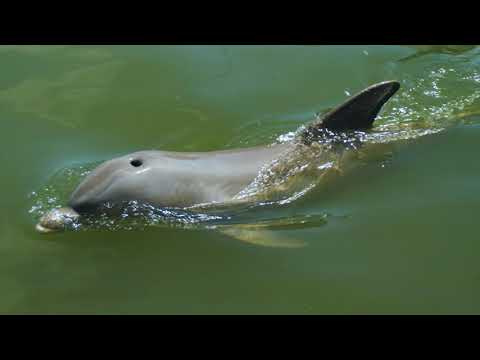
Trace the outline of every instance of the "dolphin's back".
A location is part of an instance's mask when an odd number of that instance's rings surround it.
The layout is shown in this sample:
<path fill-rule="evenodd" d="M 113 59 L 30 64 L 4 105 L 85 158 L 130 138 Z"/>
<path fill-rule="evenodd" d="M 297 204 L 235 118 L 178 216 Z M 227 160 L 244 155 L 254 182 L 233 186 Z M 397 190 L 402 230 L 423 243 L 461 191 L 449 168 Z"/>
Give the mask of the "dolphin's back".
<path fill-rule="evenodd" d="M 186 166 L 196 166 L 198 173 L 211 173 L 213 169 L 218 174 L 222 174 L 222 176 L 229 176 L 238 175 L 250 178 L 257 175 L 259 170 L 266 164 L 272 161 L 285 151 L 291 148 L 293 144 L 277 144 L 270 146 L 263 146 L 248 148 L 230 150 L 206 152 L 201 153 L 197 152 L 188 153 L 172 152 L 160 152 L 164 157 L 176 162 L 180 165 L 182 163 Z"/>
<path fill-rule="evenodd" d="M 179 196 L 175 198 L 176 202 L 188 207 L 197 203 L 218 202 L 224 202 L 229 200 L 250 184 L 259 173 L 262 168 L 281 156 L 285 152 L 292 148 L 293 144 L 277 144 L 278 145 L 230 150 L 206 152 L 190 152 L 144 151 L 132 154 L 139 157 L 151 159 L 149 163 L 156 173 L 159 174 L 158 178 L 166 179 L 175 179 L 175 183 L 168 184 Z"/>

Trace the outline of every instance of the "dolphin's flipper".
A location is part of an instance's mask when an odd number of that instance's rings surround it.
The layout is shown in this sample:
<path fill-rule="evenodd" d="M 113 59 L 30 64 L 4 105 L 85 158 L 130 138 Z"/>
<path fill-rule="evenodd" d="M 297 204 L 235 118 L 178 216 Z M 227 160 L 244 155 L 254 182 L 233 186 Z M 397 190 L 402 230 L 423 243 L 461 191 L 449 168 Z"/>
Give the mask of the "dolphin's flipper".
<path fill-rule="evenodd" d="M 372 127 L 373 122 L 383 106 L 398 90 L 400 86 L 399 82 L 395 81 L 385 81 L 371 86 L 355 95 L 339 106 L 327 113 L 319 120 L 310 125 L 302 135 L 305 142 L 309 142 L 321 136 L 328 130 L 333 132 L 355 130 L 366 130 Z"/>
<path fill-rule="evenodd" d="M 327 214 L 320 214 L 318 215 L 306 215 L 294 216 L 286 218 L 280 218 L 268 220 L 264 220 L 248 224 L 240 224 L 220 225 L 215 227 L 215 229 L 226 235 L 251 244 L 269 247 L 296 248 L 304 247 L 308 245 L 304 240 L 282 236 L 278 230 L 290 230 L 314 228 L 327 224 Z"/>
<path fill-rule="evenodd" d="M 273 231 L 257 229 L 250 229 L 239 226 L 229 226 L 219 230 L 220 232 L 233 238 L 241 241 L 255 245 L 267 247 L 288 248 L 300 248 L 304 247 L 308 244 L 302 240 L 285 238 L 280 237 L 277 232 Z"/>

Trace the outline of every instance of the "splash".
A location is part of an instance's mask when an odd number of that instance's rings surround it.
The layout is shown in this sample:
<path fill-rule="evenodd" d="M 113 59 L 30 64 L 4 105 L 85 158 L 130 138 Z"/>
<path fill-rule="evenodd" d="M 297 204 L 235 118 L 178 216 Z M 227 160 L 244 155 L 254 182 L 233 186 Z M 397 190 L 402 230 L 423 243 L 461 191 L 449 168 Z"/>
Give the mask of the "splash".
<path fill-rule="evenodd" d="M 480 75 L 477 62 L 475 57 L 469 58 L 463 57 L 450 59 L 448 66 L 442 62 L 430 64 L 425 70 L 427 76 L 418 76 L 410 74 L 403 74 L 396 75 L 402 79 L 402 89 L 399 94 L 390 100 L 385 108 L 389 109 L 378 117 L 374 133 L 386 133 L 388 139 L 395 139 L 395 135 L 400 139 L 413 138 L 434 133 L 463 122 L 468 123 L 468 117 L 480 113 Z"/>
<path fill-rule="evenodd" d="M 80 180 L 88 175 L 101 162 L 92 162 L 92 163 L 69 167 L 61 169 L 51 176 L 46 185 L 36 191 L 31 192 L 28 196 L 33 203 L 29 211 L 35 218 L 37 220 L 51 210 L 60 208 L 66 204 L 70 195 L 78 184 Z"/>
<path fill-rule="evenodd" d="M 336 169 L 339 163 L 339 155 L 332 150 L 332 145 L 325 143 L 315 143 L 309 146 L 297 143 L 293 149 L 289 149 L 272 162 L 265 165 L 260 171 L 256 178 L 243 190 L 234 197 L 235 200 L 248 200 L 263 201 L 263 203 L 282 205 L 288 204 L 298 199 L 303 196 L 316 186 L 323 176 L 331 170 Z"/>

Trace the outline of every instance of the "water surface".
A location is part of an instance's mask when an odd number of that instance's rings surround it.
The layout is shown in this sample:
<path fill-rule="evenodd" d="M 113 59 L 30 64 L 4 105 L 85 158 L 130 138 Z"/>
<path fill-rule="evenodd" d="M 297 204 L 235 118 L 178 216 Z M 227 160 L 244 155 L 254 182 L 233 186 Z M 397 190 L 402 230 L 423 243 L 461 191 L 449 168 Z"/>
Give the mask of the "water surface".
<path fill-rule="evenodd" d="M 35 46 L 26 47 L 0 46 L 0 63 L 5 70 L 0 80 L 0 127 L 2 175 L 2 201 L 0 221 L 0 313 L 157 313 L 161 314 L 250 313 L 478 313 L 480 309 L 478 218 L 480 207 L 480 164 L 476 158 L 480 141 L 480 49 L 474 48 L 443 52 L 438 49 L 411 57 L 420 49 L 396 46 Z M 208 229 L 189 230 L 176 227 L 147 227 L 139 231 L 128 230 L 67 232 L 46 237 L 35 232 L 34 192 L 39 192 L 49 184 L 66 188 L 72 184 L 54 176 L 63 172 L 137 150 L 207 151 L 268 144 L 314 118 L 314 113 L 324 111 L 372 83 L 393 79 L 400 80 L 403 89 L 388 103 L 376 126 L 409 140 L 395 142 L 389 158 L 371 162 L 326 188 L 319 188 L 284 206 L 268 207 L 253 215 L 264 218 L 328 214 L 326 223 L 316 227 L 278 230 L 283 236 L 302 239 L 309 246 L 298 249 L 281 249 L 253 246 Z"/>

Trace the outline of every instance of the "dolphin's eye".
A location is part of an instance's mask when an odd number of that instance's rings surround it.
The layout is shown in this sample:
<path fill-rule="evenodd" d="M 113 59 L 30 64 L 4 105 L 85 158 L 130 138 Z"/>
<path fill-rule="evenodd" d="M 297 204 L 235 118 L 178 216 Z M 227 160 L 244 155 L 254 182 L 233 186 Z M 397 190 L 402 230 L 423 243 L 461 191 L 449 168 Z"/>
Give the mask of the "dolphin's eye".
<path fill-rule="evenodd" d="M 143 164 L 141 160 L 135 159 L 131 161 L 130 164 L 135 167 L 139 167 Z"/>

